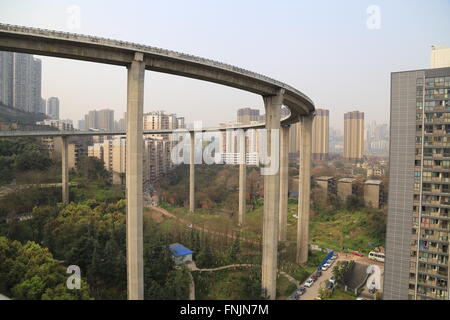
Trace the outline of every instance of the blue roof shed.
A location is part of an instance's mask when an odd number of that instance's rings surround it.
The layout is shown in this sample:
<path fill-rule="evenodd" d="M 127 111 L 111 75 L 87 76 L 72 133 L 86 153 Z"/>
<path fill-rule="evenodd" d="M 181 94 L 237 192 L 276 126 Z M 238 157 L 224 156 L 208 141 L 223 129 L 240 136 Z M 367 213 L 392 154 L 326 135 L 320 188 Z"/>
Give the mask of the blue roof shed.
<path fill-rule="evenodd" d="M 169 248 L 174 256 L 177 257 L 184 256 L 194 253 L 191 250 L 178 243 L 174 243 L 169 246 Z"/>

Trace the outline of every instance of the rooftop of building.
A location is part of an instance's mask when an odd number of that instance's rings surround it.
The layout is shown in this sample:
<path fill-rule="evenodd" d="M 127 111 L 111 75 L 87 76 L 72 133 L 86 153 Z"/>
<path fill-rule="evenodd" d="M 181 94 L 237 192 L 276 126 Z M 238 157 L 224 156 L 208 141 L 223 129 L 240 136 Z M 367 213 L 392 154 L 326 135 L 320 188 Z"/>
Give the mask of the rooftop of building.
<path fill-rule="evenodd" d="M 369 184 L 378 185 L 382 184 L 382 181 L 380 180 L 369 180 L 365 181 L 365 184 Z"/>
<path fill-rule="evenodd" d="M 177 257 L 188 255 L 193 253 L 193 251 L 178 243 L 175 243 L 168 246 L 174 256 Z"/>
<path fill-rule="evenodd" d="M 332 179 L 334 179 L 334 177 L 330 176 L 318 176 L 320 177 L 316 177 L 315 180 L 324 181 L 328 181 Z"/>
<path fill-rule="evenodd" d="M 412 72 L 423 71 L 437 71 L 442 70 L 440 71 L 448 72 L 450 71 L 450 67 L 433 68 L 429 67 L 431 68 L 416 69 L 408 70 L 403 70 L 399 71 L 391 72 L 391 74 L 404 73 Z"/>
<path fill-rule="evenodd" d="M 356 179 L 354 178 L 342 178 L 338 180 L 339 182 L 348 183 L 352 183 L 356 181 Z"/>

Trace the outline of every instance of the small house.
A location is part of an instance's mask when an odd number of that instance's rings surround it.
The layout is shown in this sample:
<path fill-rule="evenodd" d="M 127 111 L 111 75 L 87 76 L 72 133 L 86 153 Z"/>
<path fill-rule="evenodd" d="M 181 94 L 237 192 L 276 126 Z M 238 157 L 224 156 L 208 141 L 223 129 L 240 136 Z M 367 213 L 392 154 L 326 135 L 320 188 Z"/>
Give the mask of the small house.
<path fill-rule="evenodd" d="M 188 263 L 193 261 L 192 256 L 194 252 L 189 249 L 178 243 L 174 243 L 169 246 L 169 248 L 172 254 L 173 258 L 174 261 L 176 265 L 180 265 Z"/>

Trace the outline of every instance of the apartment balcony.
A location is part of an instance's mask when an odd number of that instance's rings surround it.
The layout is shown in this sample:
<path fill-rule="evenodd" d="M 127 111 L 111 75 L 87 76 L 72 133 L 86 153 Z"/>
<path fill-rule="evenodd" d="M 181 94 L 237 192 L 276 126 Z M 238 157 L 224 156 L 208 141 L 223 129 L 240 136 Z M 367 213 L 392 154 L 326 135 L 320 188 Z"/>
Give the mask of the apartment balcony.
<path fill-rule="evenodd" d="M 439 234 L 435 234 L 431 235 L 423 234 L 420 238 L 424 240 L 433 241 L 431 240 L 440 241 L 440 239 L 438 238 L 440 238 Z"/>
<path fill-rule="evenodd" d="M 436 280 L 426 280 L 420 279 L 420 278 L 419 276 L 418 282 L 419 284 L 435 287 L 437 286 Z"/>
<path fill-rule="evenodd" d="M 440 218 L 441 216 L 442 215 L 438 212 L 422 212 L 422 216 L 433 217 L 435 217 Z"/>
<path fill-rule="evenodd" d="M 446 279 L 448 275 L 448 271 L 446 270 L 444 271 L 440 270 L 436 270 L 424 268 L 419 268 L 418 271 L 419 272 L 423 274 L 439 277 L 437 278 L 444 278 Z M 409 272 L 413 272 L 415 271 L 411 271 Z"/>

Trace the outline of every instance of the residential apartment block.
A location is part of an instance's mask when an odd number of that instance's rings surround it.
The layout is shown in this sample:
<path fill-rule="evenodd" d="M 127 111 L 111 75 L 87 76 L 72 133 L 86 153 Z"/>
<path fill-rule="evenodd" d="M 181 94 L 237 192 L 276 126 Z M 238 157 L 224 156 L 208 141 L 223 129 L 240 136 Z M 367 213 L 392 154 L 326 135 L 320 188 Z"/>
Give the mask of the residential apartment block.
<path fill-rule="evenodd" d="M 329 147 L 329 110 L 320 109 L 316 109 L 315 116 L 312 125 L 312 158 L 319 161 L 328 159 Z"/>
<path fill-rule="evenodd" d="M 156 182 L 172 168 L 170 141 L 160 138 L 154 138 L 148 137 L 144 139 L 143 151 L 143 178 L 144 186 Z M 112 173 L 113 179 L 113 183 L 119 184 L 124 183 L 123 177 L 126 172 L 126 136 L 116 136 L 111 138 L 107 138 L 102 142 L 96 143 L 88 147 L 88 156 L 97 158 L 103 160 L 105 168 Z"/>
<path fill-rule="evenodd" d="M 449 284 L 450 182 L 450 67 L 442 68 L 397 72 L 391 73 L 391 107 L 389 199 L 384 284 L 384 299 L 446 300 L 450 299 Z"/>
<path fill-rule="evenodd" d="M 360 161 L 363 159 L 364 145 L 364 113 L 357 111 L 352 112 L 344 113 L 344 158 L 345 158 L 351 161 Z"/>
<path fill-rule="evenodd" d="M 37 113 L 42 112 L 42 99 L 41 95 L 42 77 L 42 65 L 41 60 L 33 57 L 33 55 L 10 52 L 0 52 L 0 103 L 26 112 Z"/>

